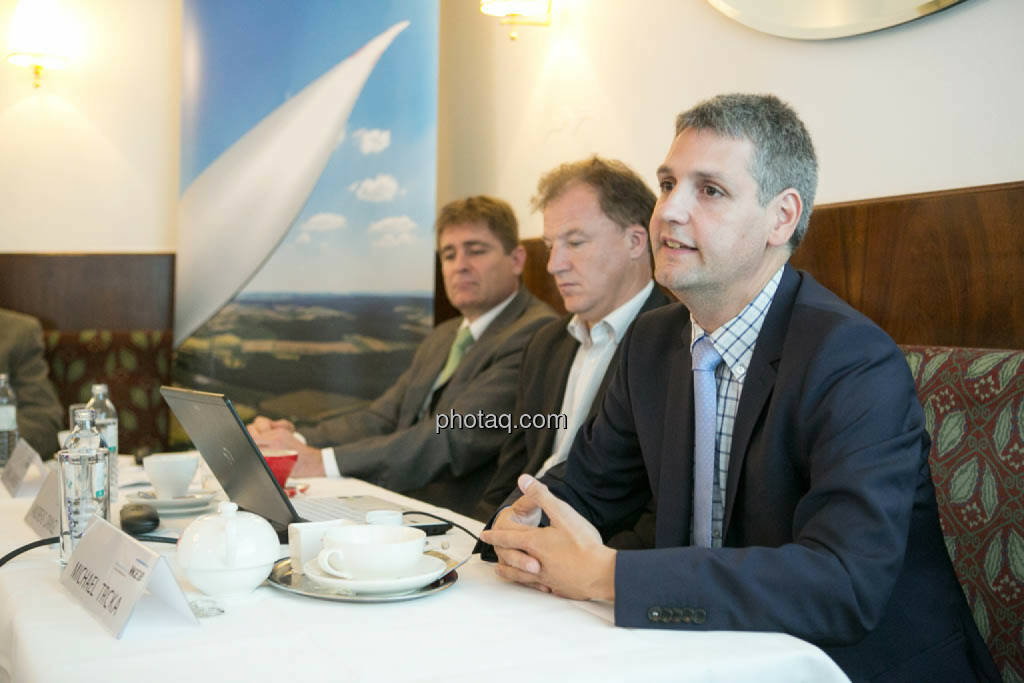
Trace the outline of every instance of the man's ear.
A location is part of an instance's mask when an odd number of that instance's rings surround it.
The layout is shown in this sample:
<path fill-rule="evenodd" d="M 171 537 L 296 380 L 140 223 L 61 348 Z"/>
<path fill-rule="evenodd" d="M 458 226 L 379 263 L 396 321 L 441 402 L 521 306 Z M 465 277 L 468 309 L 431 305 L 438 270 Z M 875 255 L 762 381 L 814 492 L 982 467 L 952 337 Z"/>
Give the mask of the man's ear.
<path fill-rule="evenodd" d="M 519 243 L 509 254 L 513 261 L 513 265 L 514 271 L 517 275 L 521 275 L 524 269 L 527 255 L 525 248 Z"/>
<path fill-rule="evenodd" d="M 803 202 L 798 191 L 793 188 L 787 188 L 772 199 L 769 205 L 769 215 L 774 221 L 767 240 L 769 246 L 781 246 L 786 245 L 795 230 L 803 211 Z"/>
<path fill-rule="evenodd" d="M 633 224 L 628 226 L 624 229 L 625 237 L 627 242 L 631 259 L 647 258 L 649 239 L 648 231 L 641 225 L 637 224 Z"/>

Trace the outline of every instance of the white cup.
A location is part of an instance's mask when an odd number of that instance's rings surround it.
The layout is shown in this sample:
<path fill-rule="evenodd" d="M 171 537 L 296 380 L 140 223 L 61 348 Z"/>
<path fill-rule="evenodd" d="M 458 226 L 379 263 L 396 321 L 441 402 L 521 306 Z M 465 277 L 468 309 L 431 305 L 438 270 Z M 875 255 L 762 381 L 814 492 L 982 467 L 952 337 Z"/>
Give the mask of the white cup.
<path fill-rule="evenodd" d="M 198 456 L 194 453 L 167 453 L 151 455 L 143 458 L 143 465 L 146 473 L 155 488 L 159 498 L 167 499 L 183 497 L 187 492 L 196 471 L 198 463 Z"/>
<path fill-rule="evenodd" d="M 373 579 L 396 578 L 407 575 L 421 558 L 425 544 L 425 531 L 412 527 L 371 524 L 346 526 L 329 529 L 324 535 L 322 541 L 323 548 L 317 556 L 317 561 L 321 570 L 330 575 L 350 579 Z"/>
<path fill-rule="evenodd" d="M 390 510 L 385 509 L 381 510 L 372 510 L 367 512 L 365 516 L 366 524 L 388 525 L 395 526 L 402 525 L 403 521 L 403 515 L 401 511 L 397 510 Z"/>

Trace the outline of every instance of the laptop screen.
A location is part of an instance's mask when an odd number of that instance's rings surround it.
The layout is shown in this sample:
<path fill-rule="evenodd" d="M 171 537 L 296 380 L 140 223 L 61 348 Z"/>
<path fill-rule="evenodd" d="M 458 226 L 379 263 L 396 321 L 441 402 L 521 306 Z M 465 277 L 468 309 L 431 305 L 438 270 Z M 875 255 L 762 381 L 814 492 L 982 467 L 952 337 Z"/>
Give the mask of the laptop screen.
<path fill-rule="evenodd" d="M 264 517 L 279 531 L 286 530 L 289 523 L 300 521 L 286 493 L 281 489 L 230 401 L 224 395 L 164 386 L 160 392 L 218 480 L 229 498 L 241 508 Z"/>

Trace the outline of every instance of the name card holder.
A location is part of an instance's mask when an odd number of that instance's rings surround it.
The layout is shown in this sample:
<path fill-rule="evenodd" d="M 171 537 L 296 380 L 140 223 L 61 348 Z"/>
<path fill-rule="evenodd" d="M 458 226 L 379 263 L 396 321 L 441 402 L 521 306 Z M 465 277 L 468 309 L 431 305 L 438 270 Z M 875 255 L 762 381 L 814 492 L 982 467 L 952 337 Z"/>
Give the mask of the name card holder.
<path fill-rule="evenodd" d="M 165 558 L 101 518 L 94 517 L 85 531 L 61 575 L 60 581 L 83 607 L 117 638 L 121 637 L 132 614 L 148 588 L 150 598 L 164 607 L 162 611 L 177 614 L 190 623 L 198 625 L 198 621 Z"/>
<path fill-rule="evenodd" d="M 37 451 L 23 439 L 19 439 L 9 458 L 0 478 L 4 486 L 12 497 L 18 497 L 29 492 L 26 485 L 27 475 L 30 470 L 34 468 L 39 472 L 40 477 L 45 476 L 47 471 L 46 467 Z"/>
<path fill-rule="evenodd" d="M 27 525 L 42 538 L 58 536 L 59 528 L 60 503 L 59 498 L 59 472 L 50 469 L 47 474 L 40 489 L 28 511 L 24 519 Z"/>

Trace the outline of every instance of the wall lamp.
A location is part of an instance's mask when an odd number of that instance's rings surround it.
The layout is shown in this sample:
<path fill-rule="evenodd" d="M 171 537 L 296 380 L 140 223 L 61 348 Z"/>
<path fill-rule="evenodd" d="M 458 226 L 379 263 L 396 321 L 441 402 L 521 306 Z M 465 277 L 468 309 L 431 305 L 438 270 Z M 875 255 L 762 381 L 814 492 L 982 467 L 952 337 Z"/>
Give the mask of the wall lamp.
<path fill-rule="evenodd" d="M 516 25 L 549 26 L 551 19 L 551 0 L 480 0 L 480 10 L 484 15 L 499 17 L 502 25 Z M 515 41 L 519 34 L 513 31 L 508 34 L 510 39 Z"/>
<path fill-rule="evenodd" d="M 66 67 L 69 61 L 64 52 L 66 47 L 67 29 L 55 0 L 20 0 L 12 18 L 10 33 L 10 53 L 6 56 L 9 63 L 30 68 L 33 72 L 33 88 L 40 88 L 43 69 L 57 69 Z"/>

